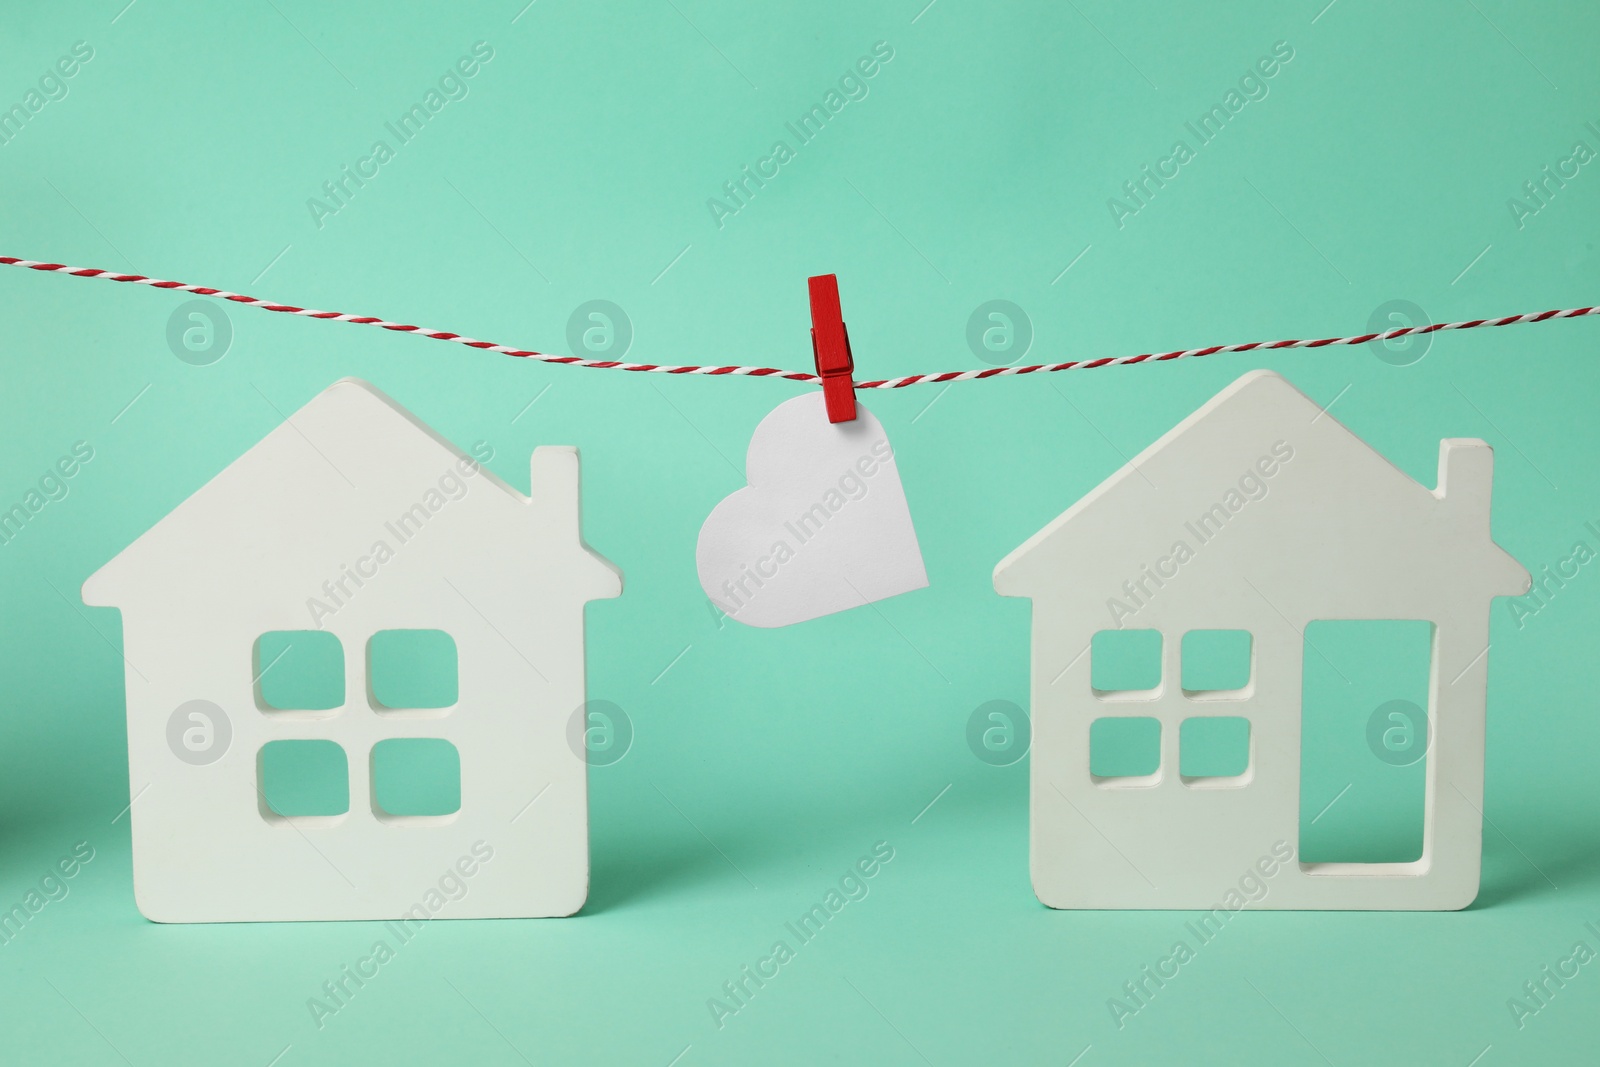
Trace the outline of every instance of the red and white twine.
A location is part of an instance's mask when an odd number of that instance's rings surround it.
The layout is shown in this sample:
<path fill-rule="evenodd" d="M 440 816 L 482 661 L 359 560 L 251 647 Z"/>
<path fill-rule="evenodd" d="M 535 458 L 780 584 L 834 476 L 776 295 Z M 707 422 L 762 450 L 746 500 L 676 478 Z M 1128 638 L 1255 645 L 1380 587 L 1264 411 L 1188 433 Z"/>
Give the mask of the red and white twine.
<path fill-rule="evenodd" d="M 585 359 L 514 348 L 454 333 L 387 321 L 376 317 L 329 312 L 276 303 L 220 289 L 115 272 L 0 256 L 0 264 L 85 278 L 99 278 L 209 296 L 270 311 L 332 321 L 356 323 L 461 344 L 468 347 L 514 357 L 582 367 L 673 374 L 774 377 L 801 382 L 819 382 L 815 373 L 749 366 L 680 366 Z M 1256 342 L 1057 363 L 923 374 L 854 383 L 856 389 L 895 389 L 917 384 L 965 381 L 1007 376 L 1166 361 L 1224 353 L 1356 345 L 1376 340 L 1388 340 L 1415 335 L 1600 315 L 1599 306 L 1500 317 L 1394 328 L 1385 331 L 1333 338 Z"/>

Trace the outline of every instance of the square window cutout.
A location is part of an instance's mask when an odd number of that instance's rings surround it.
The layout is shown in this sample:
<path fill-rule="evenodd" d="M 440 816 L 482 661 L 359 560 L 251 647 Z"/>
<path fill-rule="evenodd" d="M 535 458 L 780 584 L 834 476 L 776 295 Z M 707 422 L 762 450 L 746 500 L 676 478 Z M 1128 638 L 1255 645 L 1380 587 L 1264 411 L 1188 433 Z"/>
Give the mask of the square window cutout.
<path fill-rule="evenodd" d="M 368 675 L 373 704 L 383 709 L 438 709 L 450 707 L 458 701 L 459 679 L 457 647 L 452 637 L 443 631 L 430 629 L 394 629 L 380 631 L 372 636 L 368 644 Z"/>
<path fill-rule="evenodd" d="M 343 706 L 345 697 L 344 653 L 340 641 L 334 634 L 324 631 L 269 631 L 259 636 L 254 645 L 252 671 L 258 703 L 266 709 L 288 711 L 325 711 Z"/>
<path fill-rule="evenodd" d="M 349 789 L 348 768 L 344 750 L 336 743 L 326 740 L 280 740 L 268 742 L 259 750 L 257 763 L 259 798 L 263 813 L 268 817 L 292 818 L 342 815 L 349 810 Z"/>
<path fill-rule="evenodd" d="M 1179 747 L 1180 776 L 1186 783 L 1203 784 L 1209 779 L 1233 779 L 1245 775 L 1250 769 L 1251 746 L 1249 720 L 1243 717 L 1231 716 L 1207 716 L 1186 718 L 1180 726 Z"/>
<path fill-rule="evenodd" d="M 1252 658 L 1252 637 L 1247 630 L 1191 630 L 1184 634 L 1181 645 L 1181 687 L 1188 693 L 1237 691 L 1246 688 L 1251 680 Z"/>
<path fill-rule="evenodd" d="M 441 816 L 455 813 L 460 809 L 461 789 L 459 752 L 449 741 L 435 738 L 391 738 L 379 742 L 372 748 L 371 759 L 373 801 L 378 814 L 392 816 Z"/>
<path fill-rule="evenodd" d="M 1155 775 L 1160 768 L 1160 722 L 1152 717 L 1105 717 L 1092 721 L 1089 732 L 1090 774 L 1096 779 L 1144 778 Z"/>
<path fill-rule="evenodd" d="M 1155 630 L 1104 630 L 1094 634 L 1091 641 L 1090 658 L 1091 687 L 1098 693 L 1142 692 L 1159 688 L 1162 676 L 1162 634 Z"/>

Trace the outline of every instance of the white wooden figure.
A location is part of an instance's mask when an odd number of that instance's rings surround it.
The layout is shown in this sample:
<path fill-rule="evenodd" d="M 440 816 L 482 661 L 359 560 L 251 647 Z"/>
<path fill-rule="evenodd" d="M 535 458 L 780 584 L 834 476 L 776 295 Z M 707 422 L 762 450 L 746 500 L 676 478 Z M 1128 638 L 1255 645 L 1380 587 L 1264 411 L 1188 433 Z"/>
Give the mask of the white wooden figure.
<path fill-rule="evenodd" d="M 1528 572 L 1490 538 L 1492 451 L 1482 440 L 1448 439 L 1441 443 L 1438 487 L 1432 491 L 1408 477 L 1280 376 L 1259 370 L 1237 380 L 1001 561 L 993 574 L 998 593 L 1033 599 L 1030 871 L 1036 895 L 1050 907 L 1086 909 L 1214 909 L 1246 875 L 1267 882 L 1267 893 L 1251 907 L 1278 909 L 1459 910 L 1476 898 L 1480 876 L 1489 603 L 1494 596 L 1523 594 L 1531 585 Z M 1410 864 L 1304 863 L 1298 859 L 1303 631 L 1317 619 L 1429 620 L 1434 626 L 1422 856 Z M 1251 676 L 1245 688 L 1225 693 L 1186 693 L 1179 678 L 1181 637 L 1196 629 L 1239 629 L 1252 634 Z M 1178 771 L 1180 725 L 1188 716 L 1237 715 L 1250 721 L 1250 767 L 1238 777 L 1186 780 Z M 1161 632 L 1162 680 L 1152 689 L 1128 693 L 1093 690 L 1090 645 L 1095 632 L 1123 628 Z M 1093 778 L 1089 768 L 1090 722 L 1106 716 L 1148 716 L 1160 723 L 1160 769 L 1143 778 Z"/>
<path fill-rule="evenodd" d="M 134 878 L 138 908 L 160 922 L 351 920 L 559 916 L 579 910 L 588 889 L 587 765 L 581 747 L 569 743 L 569 726 L 585 701 L 584 604 L 621 593 L 621 573 L 582 543 L 579 526 L 579 456 L 572 447 L 539 447 L 531 455 L 531 498 L 520 495 L 367 383 L 346 378 L 319 394 L 87 580 L 84 602 L 123 610 Z M 390 709 L 379 704 L 368 674 L 368 641 L 381 630 L 440 630 L 454 638 L 459 676 L 457 701 L 444 708 Z M 275 710 L 265 704 L 253 649 L 264 632 L 309 630 L 331 632 L 343 647 L 343 705 L 325 710 Z M 381 810 L 372 774 L 374 745 L 389 738 L 443 738 L 460 754 L 460 807 L 452 814 L 401 817 Z M 348 811 L 286 818 L 269 807 L 259 779 L 264 745 L 289 739 L 334 741 L 344 752 L 349 784 Z"/>

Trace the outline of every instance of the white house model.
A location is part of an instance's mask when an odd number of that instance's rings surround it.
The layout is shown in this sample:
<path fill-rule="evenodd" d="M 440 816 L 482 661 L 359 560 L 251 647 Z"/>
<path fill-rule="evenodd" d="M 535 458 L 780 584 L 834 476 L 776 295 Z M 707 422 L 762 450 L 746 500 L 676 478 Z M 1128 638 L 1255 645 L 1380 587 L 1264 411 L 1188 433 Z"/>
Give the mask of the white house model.
<path fill-rule="evenodd" d="M 531 498 L 520 495 L 364 381 L 343 380 L 329 387 L 152 527 L 84 584 L 83 601 L 123 612 L 134 878 L 140 912 L 162 922 L 530 917 L 572 914 L 583 905 L 588 887 L 587 762 L 568 729 L 585 700 L 584 605 L 622 592 L 620 572 L 584 545 L 579 530 L 579 457 L 571 447 L 537 447 L 531 459 Z M 371 641 L 392 630 L 450 635 L 458 680 L 452 702 L 430 707 L 385 706 L 369 669 Z M 396 814 L 382 808 L 377 748 L 398 738 L 448 743 L 459 757 L 459 809 L 423 815 Z M 273 743 L 310 741 L 341 751 L 349 793 L 341 813 L 293 816 L 275 811 L 262 780 Z M 279 709 L 263 699 L 273 669 L 257 641 L 270 633 L 338 643 L 344 682 L 328 706 Z"/>
<path fill-rule="evenodd" d="M 1492 451 L 1483 440 L 1444 439 L 1436 490 L 1417 484 L 1277 374 L 1258 370 L 1240 378 L 1006 557 L 993 573 L 998 593 L 1032 598 L 1031 874 L 1038 899 L 1056 908 L 1210 909 L 1245 875 L 1270 878 L 1270 892 L 1254 906 L 1287 909 L 1455 909 L 1467 906 L 1478 892 L 1481 853 L 1489 599 L 1527 591 L 1529 573 L 1490 539 Z M 1410 863 L 1305 863 L 1299 861 L 1302 676 L 1306 626 L 1315 620 L 1426 620 L 1433 628 L 1422 857 Z M 1186 631 L 1247 630 L 1252 650 L 1248 682 L 1230 691 L 1185 691 L 1180 682 L 1180 646 Z M 1185 719 L 1232 715 L 1249 720 L 1249 764 L 1239 775 L 1188 778 L 1179 772 L 1179 736 Z M 1162 647 L 1160 681 L 1137 692 L 1095 689 L 1089 650 L 1097 631 L 1158 630 Z M 1092 774 L 1089 739 L 1095 719 L 1136 716 L 1159 722 L 1160 762 L 1155 772 L 1123 778 Z"/>

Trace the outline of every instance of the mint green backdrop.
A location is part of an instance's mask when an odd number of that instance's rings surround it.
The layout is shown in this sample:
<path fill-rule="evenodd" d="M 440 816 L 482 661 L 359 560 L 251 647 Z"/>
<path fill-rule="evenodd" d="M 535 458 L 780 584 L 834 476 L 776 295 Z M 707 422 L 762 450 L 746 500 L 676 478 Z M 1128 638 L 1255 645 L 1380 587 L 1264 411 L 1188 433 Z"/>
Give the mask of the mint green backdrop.
<path fill-rule="evenodd" d="M 692 554 L 702 517 L 742 480 L 743 449 L 761 416 L 805 387 L 773 380 L 673 378 L 545 366 L 358 327 L 228 308 L 232 346 L 211 366 L 179 360 L 166 337 L 182 294 L 0 270 L 0 506 L 11 507 L 81 441 L 94 455 L 0 552 L 0 907 L 20 902 L 74 848 L 93 857 L 0 951 L 1 1061 L 19 1063 L 1021 1063 L 1582 1063 L 1596 1055 L 1600 963 L 1585 965 L 1517 1020 L 1506 1002 L 1600 936 L 1596 699 L 1600 574 L 1588 563 L 1530 617 L 1493 605 L 1483 894 L 1456 914 L 1241 913 L 1119 1028 L 1106 1002 L 1187 936 L 1184 913 L 1051 913 L 1034 900 L 1027 877 L 1026 760 L 996 768 L 968 749 L 968 717 L 986 701 L 1027 702 L 1028 605 L 993 595 L 989 573 L 1001 557 L 1245 369 L 1276 368 L 1406 471 L 1432 487 L 1441 436 L 1483 436 L 1497 447 L 1494 537 L 1535 573 L 1600 542 L 1597 321 L 1439 335 L 1421 359 L 1360 348 L 1239 356 L 867 394 L 893 439 L 927 562 L 929 589 L 782 631 L 720 624 L 697 585 Z M 626 310 L 637 361 L 810 366 L 805 276 L 837 271 L 861 378 L 980 367 L 967 320 L 987 300 L 1013 301 L 1032 324 L 1028 363 L 1248 340 L 1358 333 L 1389 301 L 1410 301 L 1435 322 L 1599 301 L 1600 81 L 1593 5 L 1475 0 L 1266 4 L 971 3 L 469 2 L 423 12 L 374 3 L 7 3 L 0 19 L 0 108 L 23 107 L 0 147 L 0 252 L 151 274 L 566 353 L 573 309 L 600 298 Z M 624 709 L 636 736 L 623 760 L 591 771 L 592 893 L 578 918 L 431 924 L 319 1026 L 306 1002 L 387 935 L 379 924 L 155 926 L 132 902 L 120 618 L 78 602 L 81 580 L 325 386 L 346 374 L 368 378 L 521 489 L 536 444 L 581 446 L 586 539 L 626 571 L 626 595 L 589 609 L 589 694 Z M 707 1005 L 879 841 L 894 854 L 855 899 L 719 1027 Z M 407 143 L 386 130 L 478 42 L 493 53 Z M 877 47 L 892 54 L 807 144 L 786 129 Z M 1398 791 L 1359 740 L 1346 795 L 1317 830 Z M 793 155 L 736 213 L 707 205 L 781 139 Z M 306 203 L 349 165 L 377 173 L 320 219 Z M 1205 145 L 1187 127 L 1233 91 L 1244 104 Z M 1148 166 L 1178 173 L 1135 202 L 1122 189 Z"/>

